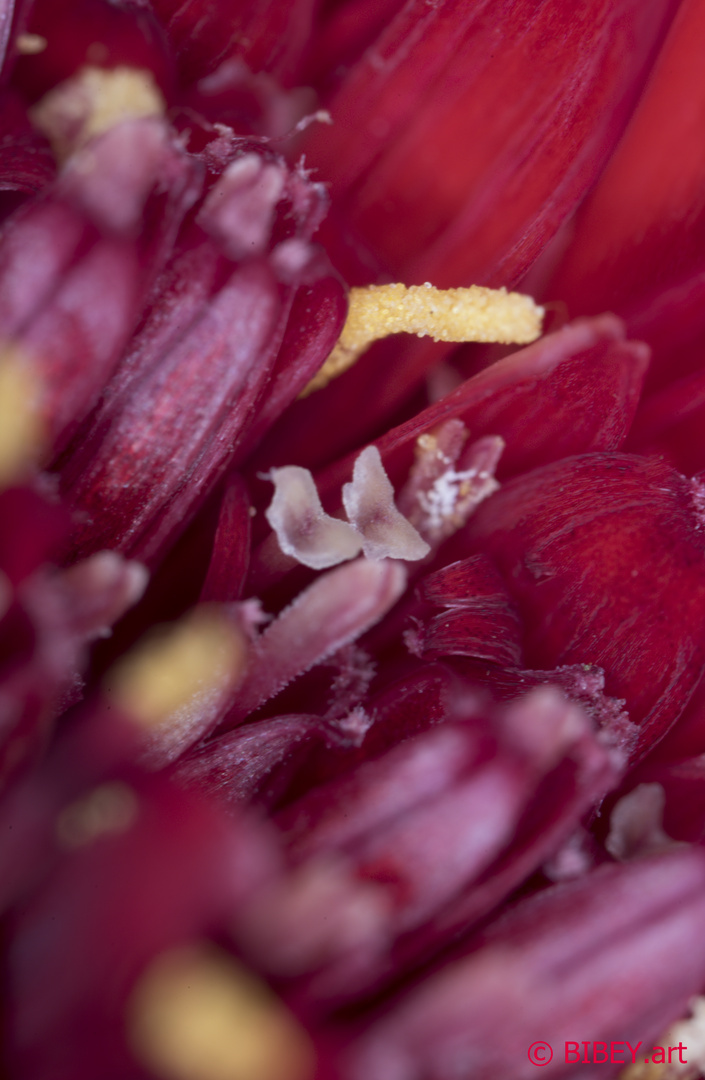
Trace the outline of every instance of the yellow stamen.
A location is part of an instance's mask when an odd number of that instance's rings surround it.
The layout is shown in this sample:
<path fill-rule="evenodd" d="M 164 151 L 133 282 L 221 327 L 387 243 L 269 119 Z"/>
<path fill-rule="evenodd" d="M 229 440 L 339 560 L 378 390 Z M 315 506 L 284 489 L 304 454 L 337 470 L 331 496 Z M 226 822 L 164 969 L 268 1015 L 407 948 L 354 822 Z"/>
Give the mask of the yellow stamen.
<path fill-rule="evenodd" d="M 56 825 L 57 838 L 62 846 L 70 849 L 84 846 L 101 836 L 108 834 L 117 834 L 126 831 L 136 821 L 138 814 L 138 801 L 133 791 L 126 783 L 114 782 L 100 785 L 83 798 L 67 806 L 59 815 Z"/>
<path fill-rule="evenodd" d="M 543 311 L 530 297 L 500 289 L 496 290 L 478 286 L 445 290 L 438 290 L 430 285 L 405 287 L 403 283 L 350 289 L 348 316 L 339 341 L 321 369 L 305 388 L 302 396 L 322 387 L 349 368 L 374 341 L 402 332 L 432 337 L 436 341 L 523 344 L 536 340 L 540 336 Z"/>
<path fill-rule="evenodd" d="M 43 442 L 42 429 L 38 408 L 39 392 L 38 381 L 28 360 L 16 346 L 0 346 L 0 489 L 20 479 L 22 475 L 40 456 Z"/>
<path fill-rule="evenodd" d="M 138 982 L 128 1006 L 128 1036 L 136 1057 L 162 1080 L 308 1080 L 314 1069 L 313 1051 L 307 1036 L 290 1015 L 263 985 L 227 955 L 202 944 L 174 949 L 157 957 Z"/>
<path fill-rule="evenodd" d="M 244 669 L 246 649 L 242 634 L 225 617 L 216 606 L 198 609 L 171 628 L 157 630 L 113 668 L 106 680 L 106 693 L 119 707 L 146 729 L 167 725 L 188 708 L 225 691 L 239 679 Z"/>
<path fill-rule="evenodd" d="M 127 120 L 164 115 L 165 103 L 150 71 L 120 66 L 111 70 L 86 66 L 74 76 L 50 90 L 30 111 L 32 122 L 48 137 L 58 161 L 62 161 L 92 138 Z"/>
<path fill-rule="evenodd" d="M 15 43 L 15 47 L 18 54 L 23 55 L 34 55 L 42 53 L 47 47 L 48 42 L 45 38 L 39 35 L 30 33 L 22 33 L 17 36 Z"/>

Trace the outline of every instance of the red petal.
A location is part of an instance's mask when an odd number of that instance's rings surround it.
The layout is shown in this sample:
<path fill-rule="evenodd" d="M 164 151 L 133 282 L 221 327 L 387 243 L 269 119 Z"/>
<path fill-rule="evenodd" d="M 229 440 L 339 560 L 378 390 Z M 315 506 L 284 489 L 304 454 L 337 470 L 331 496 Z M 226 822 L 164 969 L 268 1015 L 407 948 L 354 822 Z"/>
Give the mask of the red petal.
<path fill-rule="evenodd" d="M 265 70 L 273 74 L 285 85 L 292 85 L 310 32 L 314 5 L 312 0 L 294 0 L 286 4 L 278 0 L 256 0 L 247 4 L 214 4 L 207 0 L 192 0 L 185 4 L 179 0 L 152 0 L 152 6 L 166 27 L 178 53 L 183 78 L 189 82 L 214 70 L 222 61 L 239 58 L 253 71 Z"/>
<path fill-rule="evenodd" d="M 26 30 L 45 39 L 46 47 L 36 55 L 22 55 L 17 61 L 12 79 L 30 101 L 35 101 L 58 83 L 68 79 L 85 66 L 112 68 L 122 66 L 149 70 L 167 97 L 173 92 L 174 76 L 173 65 L 165 35 L 147 5 L 137 0 L 120 0 L 119 4 L 104 0 L 34 0 Z"/>
<path fill-rule="evenodd" d="M 247 490 L 241 478 L 236 474 L 229 479 L 220 507 L 218 523 L 206 579 L 201 590 L 200 601 L 205 602 L 211 601 L 224 602 L 240 599 L 249 563 L 250 554 L 251 508 Z"/>
<path fill-rule="evenodd" d="M 30 123 L 20 98 L 13 91 L 3 90 L 0 94 L 0 151 L 2 158 L 0 169 L 0 190 L 3 194 L 0 206 L 5 213 L 18 204 L 22 196 L 39 191 L 55 177 L 55 163 L 48 142 Z"/>
<path fill-rule="evenodd" d="M 579 212 L 571 248 L 548 291 L 565 299 L 574 314 L 608 309 L 623 312 L 624 306 L 654 288 L 672 284 L 688 271 L 701 266 L 705 218 L 702 209 L 702 189 L 705 178 L 705 153 L 701 136 L 702 116 L 705 105 L 705 72 L 701 61 L 705 29 L 705 12 L 698 0 L 683 0 L 638 107 L 619 146 L 593 193 Z"/>
<path fill-rule="evenodd" d="M 393 20 L 327 104 L 335 121 L 332 129 L 311 128 L 303 142 L 307 159 L 331 182 L 335 217 L 367 248 L 392 279 L 419 284 L 428 279 L 442 287 L 475 283 L 508 285 L 517 281 L 591 186 L 618 139 L 643 82 L 652 52 L 669 21 L 674 6 L 666 1 L 644 5 L 633 0 L 585 0 L 577 11 L 556 0 L 507 0 L 469 4 L 461 0 L 443 0 L 432 5 L 413 0 Z"/>
<path fill-rule="evenodd" d="M 474 942 L 471 953 L 449 963 L 395 1003 L 353 1044 L 345 1080 L 409 1080 L 420 1075 L 432 1080 L 472 1075 L 477 1080 L 514 1080 L 528 1075 L 527 1051 L 539 1037 L 554 1047 L 554 1063 L 545 1070 L 550 1077 L 572 1074 L 564 1055 L 566 1043 L 588 1033 L 591 1040 L 619 1040 L 652 1045 L 670 1022 L 685 1014 L 689 998 L 699 991 L 705 978 L 705 951 L 699 929 L 705 912 L 705 858 L 697 849 L 618 867 L 607 866 L 568 885 L 558 886 L 519 905 Z"/>
<path fill-rule="evenodd" d="M 521 626 L 516 612 L 500 576 L 490 561 L 480 555 L 449 565 L 424 578 L 419 589 L 420 598 L 435 607 L 443 607 L 443 612 L 424 622 L 413 632 L 414 654 L 429 659 L 452 655 L 471 656 L 504 666 L 519 666 L 521 662 Z"/>
<path fill-rule="evenodd" d="M 632 456 L 602 454 L 574 458 L 537 470 L 509 483 L 480 508 L 465 530 L 469 541 L 486 551 L 500 567 L 524 619 L 526 653 L 529 663 L 542 668 L 573 663 L 594 663 L 605 669 L 607 693 L 625 699 L 630 718 L 641 727 L 639 752 L 659 740 L 678 718 L 695 686 L 705 663 L 705 547 L 702 537 L 699 485 L 689 482 L 661 462 Z"/>

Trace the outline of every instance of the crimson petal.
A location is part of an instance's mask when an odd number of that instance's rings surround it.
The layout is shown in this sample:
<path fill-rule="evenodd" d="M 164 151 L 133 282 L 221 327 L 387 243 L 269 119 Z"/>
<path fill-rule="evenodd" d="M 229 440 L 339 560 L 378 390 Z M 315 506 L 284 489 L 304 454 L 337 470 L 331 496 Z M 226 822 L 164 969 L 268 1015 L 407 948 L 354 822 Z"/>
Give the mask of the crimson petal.
<path fill-rule="evenodd" d="M 542 668 L 573 663 L 594 663 L 605 669 L 607 693 L 625 699 L 630 719 L 641 727 L 637 754 L 659 740 L 680 716 L 701 674 L 705 660 L 705 566 L 700 485 L 685 479 L 660 461 L 619 454 L 596 454 L 564 460 L 509 482 L 480 508 L 466 529 L 467 540 L 490 555 L 500 567 L 524 621 L 527 662 Z"/>

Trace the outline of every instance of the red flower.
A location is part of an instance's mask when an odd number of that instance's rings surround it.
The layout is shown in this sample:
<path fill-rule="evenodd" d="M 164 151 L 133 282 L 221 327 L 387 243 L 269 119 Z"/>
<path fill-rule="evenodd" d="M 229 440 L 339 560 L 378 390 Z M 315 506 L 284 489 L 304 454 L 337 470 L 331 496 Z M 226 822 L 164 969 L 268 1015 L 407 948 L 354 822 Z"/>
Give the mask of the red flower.
<path fill-rule="evenodd" d="M 703 988 L 703 706 L 705 563 L 701 448 L 700 153 L 691 136 L 701 99 L 702 12 L 691 2 L 481 0 L 209 3 L 162 0 L 0 0 L 3 122 L 0 146 L 0 586 L 0 854 L 7 1069 L 21 1080 L 146 1077 L 256 1080 L 520 1078 L 532 1074 L 529 1046 L 547 1038 L 556 1051 L 545 1075 L 568 1075 L 570 1040 L 655 1045 Z M 533 341 L 543 309 L 520 297 L 461 287 L 521 285 L 544 301 L 554 329 L 519 351 L 451 343 Z M 419 336 L 381 341 L 328 386 L 366 343 L 404 327 Z"/>

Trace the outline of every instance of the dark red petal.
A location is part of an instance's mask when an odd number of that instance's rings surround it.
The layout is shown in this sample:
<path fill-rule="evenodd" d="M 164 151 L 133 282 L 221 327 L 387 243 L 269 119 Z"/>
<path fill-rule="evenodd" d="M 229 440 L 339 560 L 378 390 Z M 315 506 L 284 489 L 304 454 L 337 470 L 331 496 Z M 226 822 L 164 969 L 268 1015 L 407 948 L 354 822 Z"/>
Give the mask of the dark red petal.
<path fill-rule="evenodd" d="M 56 866 L 13 920 L 8 966 L 13 989 L 6 1048 L 16 1074 L 36 1078 L 50 1074 L 78 1080 L 94 1080 L 99 1076 L 133 1076 L 135 1066 L 125 1044 L 124 1007 L 134 981 L 148 962 L 162 950 L 209 933 L 219 922 L 232 919 L 240 906 L 277 866 L 277 855 L 263 829 L 243 820 L 227 823 L 211 805 L 161 780 L 119 775 L 109 778 L 131 810 L 123 825 L 71 846 L 60 817 L 54 821 L 60 857 Z"/>
<path fill-rule="evenodd" d="M 142 567 L 127 563 L 113 552 L 102 552 L 91 559 L 60 572 L 41 568 L 20 581 L 10 608 L 0 619 L 0 632 L 3 660 L 0 676 L 0 787 L 4 788 L 11 778 L 39 756 L 57 716 L 80 697 L 87 644 L 108 633 L 111 626 L 140 596 L 146 582 L 146 573 Z"/>
<path fill-rule="evenodd" d="M 243 437 L 243 453 L 256 446 L 274 422 L 293 402 L 323 364 L 340 336 L 347 312 L 347 296 L 340 279 L 328 270 L 326 264 L 321 260 L 319 279 L 298 289 L 295 295 L 286 328 L 269 384 L 254 418 L 246 428 Z"/>
<path fill-rule="evenodd" d="M 243 61 L 253 72 L 264 70 L 273 74 L 285 85 L 292 85 L 310 32 L 314 5 L 312 0 L 293 0 L 289 4 L 277 0 L 259 0 L 246 4 L 213 4 L 206 0 L 192 0 L 185 4 L 178 0 L 152 0 L 152 7 L 164 24 L 177 50 L 183 79 L 189 82 L 213 70 L 223 61 L 237 59 Z"/>
<path fill-rule="evenodd" d="M 320 12 L 317 31 L 310 44 L 311 52 L 307 60 L 305 78 L 327 91 L 331 84 L 338 84 L 350 68 L 385 29 L 403 6 L 405 0 L 348 0 Z"/>
<path fill-rule="evenodd" d="M 518 666 L 522 663 L 521 642 L 521 625 L 504 583 L 491 562 L 482 556 L 476 556 L 446 566 L 425 578 L 419 588 L 419 598 L 432 606 L 444 608 L 441 613 L 419 623 L 406 639 L 414 655 L 429 659 L 452 655 L 471 656 L 505 666 Z"/>
<path fill-rule="evenodd" d="M 230 132 L 211 141 L 201 155 L 209 173 L 209 189 L 195 219 L 190 219 L 178 239 L 175 255 L 162 276 L 140 328 L 101 401 L 62 464 L 62 485 L 71 503 L 87 514 L 77 532 L 77 548 L 85 552 L 108 545 L 148 561 L 155 561 L 196 512 L 228 468 L 242 458 L 252 440 L 258 438 L 306 382 L 326 353 L 344 318 L 344 291 L 325 260 L 309 241 L 327 207 L 323 186 L 311 183 L 302 167 L 289 171 L 282 159 L 266 149 L 234 138 Z"/>
<path fill-rule="evenodd" d="M 630 719 L 641 727 L 638 753 L 659 740 L 678 718 L 698 681 L 705 661 L 705 556 L 699 485 L 683 478 L 661 462 L 627 455 L 598 454 L 570 459 L 538 470 L 510 482 L 480 508 L 465 530 L 468 540 L 491 556 L 498 564 L 525 620 L 525 654 L 530 664 L 541 668 L 574 663 L 596 664 L 605 669 L 607 693 L 625 700 Z"/>
<path fill-rule="evenodd" d="M 619 137 L 644 80 L 652 53 L 671 17 L 673 5 L 663 1 L 645 6 L 630 0 L 587 0 L 568 12 L 561 0 L 507 0 L 469 4 L 459 0 L 445 0 L 432 6 L 415 0 L 406 5 L 352 70 L 328 105 L 335 123 L 330 130 L 310 128 L 303 143 L 307 159 L 331 181 L 334 212 L 326 244 L 338 222 L 366 246 L 393 280 L 419 284 L 428 279 L 443 287 L 476 283 L 510 285 L 519 279 L 592 184 Z M 339 267 L 354 284 L 366 283 L 353 277 L 343 265 Z"/>
<path fill-rule="evenodd" d="M 656 391 L 645 399 L 637 413 L 634 424 L 627 441 L 627 449 L 640 453 L 661 455 L 683 474 L 691 475 L 705 469 L 705 440 L 704 436 L 705 400 L 705 373 L 698 371 L 693 374 L 685 376 Z"/>
<path fill-rule="evenodd" d="M 0 570 L 16 585 L 38 568 L 39 564 L 56 559 L 62 544 L 68 537 L 71 525 L 70 516 L 65 507 L 51 502 L 30 488 L 9 488 L 0 493 Z"/>
<path fill-rule="evenodd" d="M 46 47 L 35 55 L 23 55 L 17 61 L 12 79 L 30 101 L 34 101 L 56 85 L 72 76 L 85 66 L 109 68 L 124 66 L 149 70 L 166 96 L 173 94 L 174 74 L 173 65 L 165 35 L 147 4 L 137 0 L 33 0 L 30 16 L 25 29 L 45 39 Z"/>
<path fill-rule="evenodd" d="M 699 369 L 702 355 L 702 341 L 705 324 L 703 317 L 705 290 L 705 269 L 698 268 L 668 286 L 658 286 L 640 297 L 635 303 L 625 306 L 623 315 L 630 336 L 648 343 L 652 350 L 653 358 L 647 378 L 647 387 L 661 386 L 679 376 Z"/>
<path fill-rule="evenodd" d="M 577 216 L 575 233 L 569 251 L 548 291 L 565 299 L 574 314 L 611 309 L 622 313 L 626 305 L 659 287 L 671 285 L 695 268 L 701 269 L 705 219 L 702 208 L 702 187 L 705 176 L 705 155 L 700 134 L 705 97 L 705 76 L 701 60 L 705 29 L 705 14 L 698 0 L 686 0 L 680 6 L 637 109 L 618 148 L 595 189 Z"/>
<path fill-rule="evenodd" d="M 8 79 L 16 60 L 14 45 L 17 33 L 25 28 L 32 0 L 0 0 L 0 77 L 3 83 Z"/>
<path fill-rule="evenodd" d="M 55 177 L 55 162 L 48 142 L 29 122 L 22 101 L 13 90 L 2 90 L 0 94 L 0 189 L 1 195 L 0 209 L 4 214 L 13 207 L 12 199 L 14 194 L 14 205 L 18 204 L 22 197 L 39 191 Z"/>
<path fill-rule="evenodd" d="M 201 591 L 200 600 L 204 602 L 213 601 L 222 602 L 240 600 L 249 563 L 250 553 L 251 507 L 246 487 L 239 475 L 233 474 L 228 480 L 220 506 L 218 521 L 211 557 L 206 578 Z"/>
<path fill-rule="evenodd" d="M 93 415 L 91 429 L 81 439 L 62 473 L 62 486 L 70 502 L 87 514 L 75 540 L 81 550 L 95 550 L 107 545 L 145 560 L 154 559 L 206 496 L 230 462 L 233 447 L 273 363 L 285 317 L 277 284 L 265 262 L 240 266 L 208 305 L 186 329 L 187 310 L 175 310 L 171 297 L 166 297 L 179 338 L 165 354 L 155 350 L 148 328 L 142 340 L 137 338 L 118 375 L 118 384 Z"/>
<path fill-rule="evenodd" d="M 289 779 L 299 766 L 302 755 L 307 755 L 313 743 L 320 742 L 323 737 L 324 723 L 320 717 L 300 714 L 281 716 L 251 724 L 213 739 L 184 757 L 175 767 L 175 775 L 179 782 L 215 797 L 227 807 L 236 807 L 254 801 L 268 805 L 275 803 L 285 790 Z"/>

